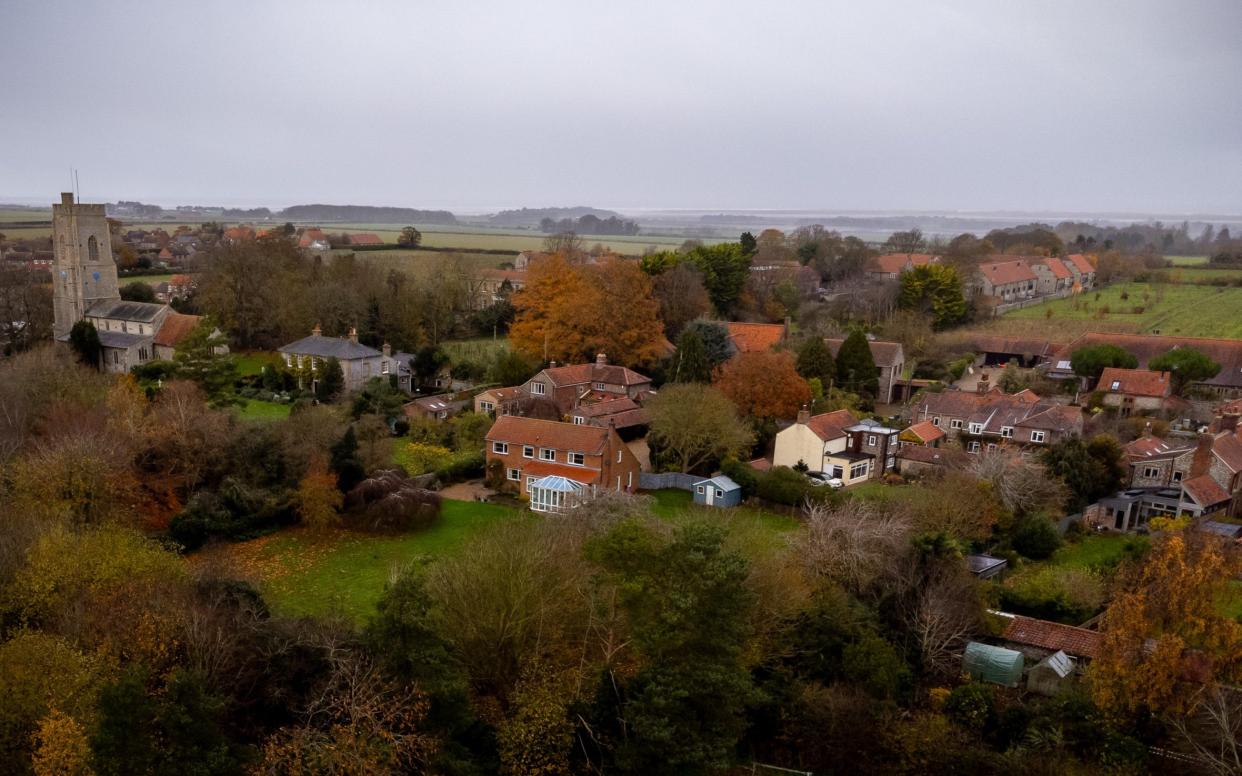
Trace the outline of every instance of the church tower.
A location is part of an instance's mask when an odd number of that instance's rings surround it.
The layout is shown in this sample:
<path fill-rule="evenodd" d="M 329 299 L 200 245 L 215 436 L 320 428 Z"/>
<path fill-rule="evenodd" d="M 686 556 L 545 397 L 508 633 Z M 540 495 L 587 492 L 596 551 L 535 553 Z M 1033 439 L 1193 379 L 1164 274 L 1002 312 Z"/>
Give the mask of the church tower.
<path fill-rule="evenodd" d="M 62 193 L 60 204 L 53 204 L 54 294 L 54 337 L 66 337 L 74 324 L 83 318 L 93 304 L 102 300 L 113 302 L 119 301 L 117 271 L 111 248 L 111 237 L 105 213 L 105 204 L 75 204 L 73 193 Z"/>

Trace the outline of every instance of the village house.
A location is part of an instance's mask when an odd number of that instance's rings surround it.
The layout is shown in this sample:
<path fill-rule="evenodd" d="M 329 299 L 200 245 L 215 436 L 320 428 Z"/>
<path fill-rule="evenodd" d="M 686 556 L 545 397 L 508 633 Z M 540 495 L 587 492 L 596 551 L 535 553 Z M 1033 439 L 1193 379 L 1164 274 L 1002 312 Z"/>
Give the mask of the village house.
<path fill-rule="evenodd" d="M 516 269 L 510 270 L 490 268 L 479 269 L 475 275 L 474 284 L 474 303 L 477 308 L 483 308 L 488 307 L 502 300 L 507 295 L 520 290 L 525 287 L 527 273 L 524 269 L 520 270 Z"/>
<path fill-rule="evenodd" d="M 595 403 L 581 405 L 571 413 L 571 422 L 580 425 L 590 425 L 615 428 L 624 440 L 630 440 L 640 437 L 645 433 L 649 422 L 649 413 L 631 397 L 625 396 L 605 400 Z"/>
<path fill-rule="evenodd" d="M 317 381 L 320 370 L 327 359 L 334 358 L 339 362 L 344 376 L 344 386 L 347 391 L 358 391 L 372 378 L 396 375 L 398 388 L 409 392 L 411 388 L 411 375 L 408 365 L 412 355 L 404 353 L 393 353 L 386 343 L 379 350 L 359 343 L 356 328 L 350 328 L 348 337 L 343 338 L 323 336 L 321 328 L 317 324 L 309 336 L 278 348 L 288 368 L 310 370 L 312 384 Z"/>
<path fill-rule="evenodd" d="M 786 340 L 789 332 L 789 321 L 783 324 L 728 322 L 723 323 L 726 329 L 735 354 L 765 352 L 773 350 Z"/>
<path fill-rule="evenodd" d="M 865 271 L 868 277 L 875 280 L 897 280 L 901 274 L 917 267 L 940 263 L 941 258 L 937 255 L 914 253 L 892 253 L 882 255 L 870 260 L 867 265 Z"/>
<path fill-rule="evenodd" d="M 499 416 L 513 413 L 526 396 L 522 386 L 491 388 L 480 392 L 474 396 L 474 412 L 482 414 L 492 414 Z"/>
<path fill-rule="evenodd" d="M 593 363 L 559 366 L 554 363 L 535 375 L 520 387 L 528 397 L 548 399 L 553 402 L 563 417 L 568 417 L 579 407 L 621 397 L 628 398 L 640 403 L 652 390 L 651 379 L 626 367 L 609 364 L 605 354 L 599 353 Z"/>
<path fill-rule="evenodd" d="M 1096 269 L 1084 254 L 1072 254 L 1065 257 L 1064 263 L 1073 275 L 1075 290 L 1084 291 L 1094 288 L 1096 277 Z"/>
<path fill-rule="evenodd" d="M 876 402 L 882 404 L 895 403 L 903 399 L 901 382 L 904 369 L 904 351 L 901 343 L 868 339 L 868 344 L 873 359 L 879 371 L 878 379 L 879 387 Z M 845 339 L 826 338 L 825 341 L 835 360 Z"/>
<path fill-rule="evenodd" d="M 995 304 L 1005 304 L 1036 297 L 1038 277 L 1026 261 L 1020 260 L 1010 261 L 990 261 L 979 265 L 978 271 L 977 294 Z"/>
<path fill-rule="evenodd" d="M 1069 294 L 1073 291 L 1075 282 L 1073 273 L 1061 259 L 1053 257 L 1030 260 L 1030 267 L 1037 277 L 1037 294 L 1041 296 L 1064 296 Z"/>
<path fill-rule="evenodd" d="M 1104 406 L 1116 409 L 1123 416 L 1147 413 L 1160 412 L 1169 407 L 1172 391 L 1171 373 L 1139 369 L 1126 369 L 1109 367 L 1104 369 L 1095 390 L 1102 394 L 1102 402 Z"/>
<path fill-rule="evenodd" d="M 630 492 L 639 486 L 640 463 L 614 429 L 507 415 L 499 417 L 486 436 L 487 471 L 502 478 L 507 488 L 523 496 L 531 497 L 531 489 L 541 478 L 558 477 L 577 483 L 589 492 L 610 489 Z M 532 509 L 547 505 L 532 503 Z"/>
<path fill-rule="evenodd" d="M 794 424 L 777 433 L 772 465 L 792 467 L 806 466 L 809 471 L 820 472 L 847 485 L 865 481 L 896 469 L 897 432 L 872 421 L 859 422 L 847 409 L 813 416 L 803 408 Z"/>
<path fill-rule="evenodd" d="M 469 405 L 469 401 L 459 401 L 448 395 L 436 395 L 417 398 L 403 405 L 403 411 L 406 417 L 413 419 L 430 419 L 444 421 L 457 414 Z"/>
<path fill-rule="evenodd" d="M 1070 362 L 1072 353 L 1081 348 L 1103 345 L 1114 345 L 1132 354 L 1138 362 L 1138 368 L 1146 370 L 1150 361 L 1178 347 L 1194 348 L 1221 365 L 1221 370 L 1213 377 L 1189 386 L 1226 398 L 1242 397 L 1242 340 L 1236 339 L 1184 337 L 1147 334 L 1123 334 L 1096 332 L 1088 332 L 1071 341 L 1049 358 L 1045 368 L 1049 377 L 1055 379 L 1075 379 Z"/>
<path fill-rule="evenodd" d="M 904 413 L 912 423 L 928 421 L 945 432 L 948 439 L 957 440 L 967 453 L 977 453 L 996 450 L 1003 443 L 1022 447 L 1050 445 L 1083 432 L 1083 417 L 1080 409 L 1045 400 L 1029 390 L 1010 395 L 988 387 L 988 381 L 981 379 L 978 391 L 973 393 L 960 391 L 924 392 Z"/>

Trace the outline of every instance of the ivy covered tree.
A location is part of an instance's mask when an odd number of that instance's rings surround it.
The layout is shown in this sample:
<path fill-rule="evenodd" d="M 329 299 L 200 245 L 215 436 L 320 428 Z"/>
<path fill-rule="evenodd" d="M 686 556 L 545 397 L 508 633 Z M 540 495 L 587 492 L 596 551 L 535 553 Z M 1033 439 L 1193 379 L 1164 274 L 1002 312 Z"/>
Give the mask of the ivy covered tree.
<path fill-rule="evenodd" d="M 330 402 L 340 394 L 344 386 L 344 377 L 343 370 L 338 360 L 334 357 L 329 357 L 322 363 L 315 386 L 316 397 L 322 402 Z"/>
<path fill-rule="evenodd" d="M 193 381 L 201 388 L 213 406 L 222 406 L 235 400 L 234 388 L 237 377 L 237 369 L 235 359 L 227 353 L 227 340 L 209 319 L 204 319 L 178 344 L 173 358 L 176 375 Z"/>
<path fill-rule="evenodd" d="M 678 338 L 672 373 L 672 381 L 679 383 L 711 383 L 713 365 L 709 360 L 702 338 L 696 330 L 688 329 Z"/>
<path fill-rule="evenodd" d="M 955 267 L 945 264 L 924 264 L 901 274 L 900 285 L 899 306 L 904 309 L 913 309 L 932 316 L 934 329 L 943 329 L 965 321 L 968 311 L 960 278 Z"/>
<path fill-rule="evenodd" d="M 338 487 L 343 493 L 347 493 L 351 490 L 366 477 L 365 468 L 358 454 L 358 443 L 356 433 L 352 424 L 346 431 L 342 437 L 330 450 L 330 469 L 336 475 Z"/>

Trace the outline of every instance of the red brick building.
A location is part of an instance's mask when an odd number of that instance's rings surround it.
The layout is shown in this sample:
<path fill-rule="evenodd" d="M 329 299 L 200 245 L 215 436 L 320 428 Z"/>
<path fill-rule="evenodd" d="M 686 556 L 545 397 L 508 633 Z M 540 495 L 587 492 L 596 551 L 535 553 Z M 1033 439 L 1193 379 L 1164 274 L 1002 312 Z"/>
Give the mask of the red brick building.
<path fill-rule="evenodd" d="M 575 424 L 508 415 L 500 416 L 486 436 L 486 457 L 489 472 L 499 462 L 506 486 L 521 495 L 528 496 L 528 486 L 533 482 L 548 476 L 562 477 L 595 489 L 637 490 L 641 464 L 625 444 L 614 428 Z"/>

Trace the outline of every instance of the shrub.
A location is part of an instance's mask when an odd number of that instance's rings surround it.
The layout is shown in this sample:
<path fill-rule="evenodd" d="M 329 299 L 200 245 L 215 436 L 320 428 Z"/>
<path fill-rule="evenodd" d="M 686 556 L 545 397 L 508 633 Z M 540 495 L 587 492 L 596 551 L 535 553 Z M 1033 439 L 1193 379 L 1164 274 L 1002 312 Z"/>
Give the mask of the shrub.
<path fill-rule="evenodd" d="M 459 481 L 483 476 L 486 459 L 485 455 L 481 450 L 472 452 L 460 452 L 452 455 L 447 462 L 435 468 L 435 473 L 440 480 L 446 482 Z"/>
<path fill-rule="evenodd" d="M 972 682 L 956 688 L 950 693 L 944 704 L 945 713 L 954 723 L 970 729 L 980 731 L 990 726 L 995 720 L 995 694 L 993 688 L 980 682 Z"/>
<path fill-rule="evenodd" d="M 347 494 L 345 504 L 348 511 L 347 522 L 353 527 L 371 531 L 390 532 L 406 531 L 429 526 L 439 519 L 442 498 L 436 492 L 416 487 L 408 475 L 398 469 L 381 470 L 362 482 Z"/>
<path fill-rule="evenodd" d="M 197 549 L 210 539 L 219 538 L 237 541 L 254 537 L 273 527 L 296 523 L 297 515 L 290 493 L 286 491 L 273 491 L 252 487 L 230 476 L 214 491 L 200 491 L 192 497 L 180 514 L 173 518 L 169 526 L 170 535 L 187 550 Z"/>
<path fill-rule="evenodd" d="M 1078 625 L 1098 612 L 1105 599 L 1104 586 L 1099 576 L 1091 571 L 1074 568 L 1044 567 L 1024 571 L 1009 578 L 1000 588 L 1002 606 L 1006 611 L 1069 624 Z"/>
<path fill-rule="evenodd" d="M 721 472 L 729 477 L 741 487 L 743 498 L 754 496 L 758 487 L 759 475 L 751 466 L 732 457 L 728 457 L 721 462 Z"/>
<path fill-rule="evenodd" d="M 450 465 L 453 459 L 452 451 L 445 447 L 418 442 L 410 442 L 399 449 L 395 457 L 408 474 L 417 475 L 439 470 Z"/>
<path fill-rule="evenodd" d="M 1050 557 L 1061 545 L 1061 538 L 1055 526 L 1050 519 L 1041 515 L 1030 515 L 1021 520 L 1014 528 L 1011 543 L 1014 549 L 1025 557 L 1040 560 Z"/>

